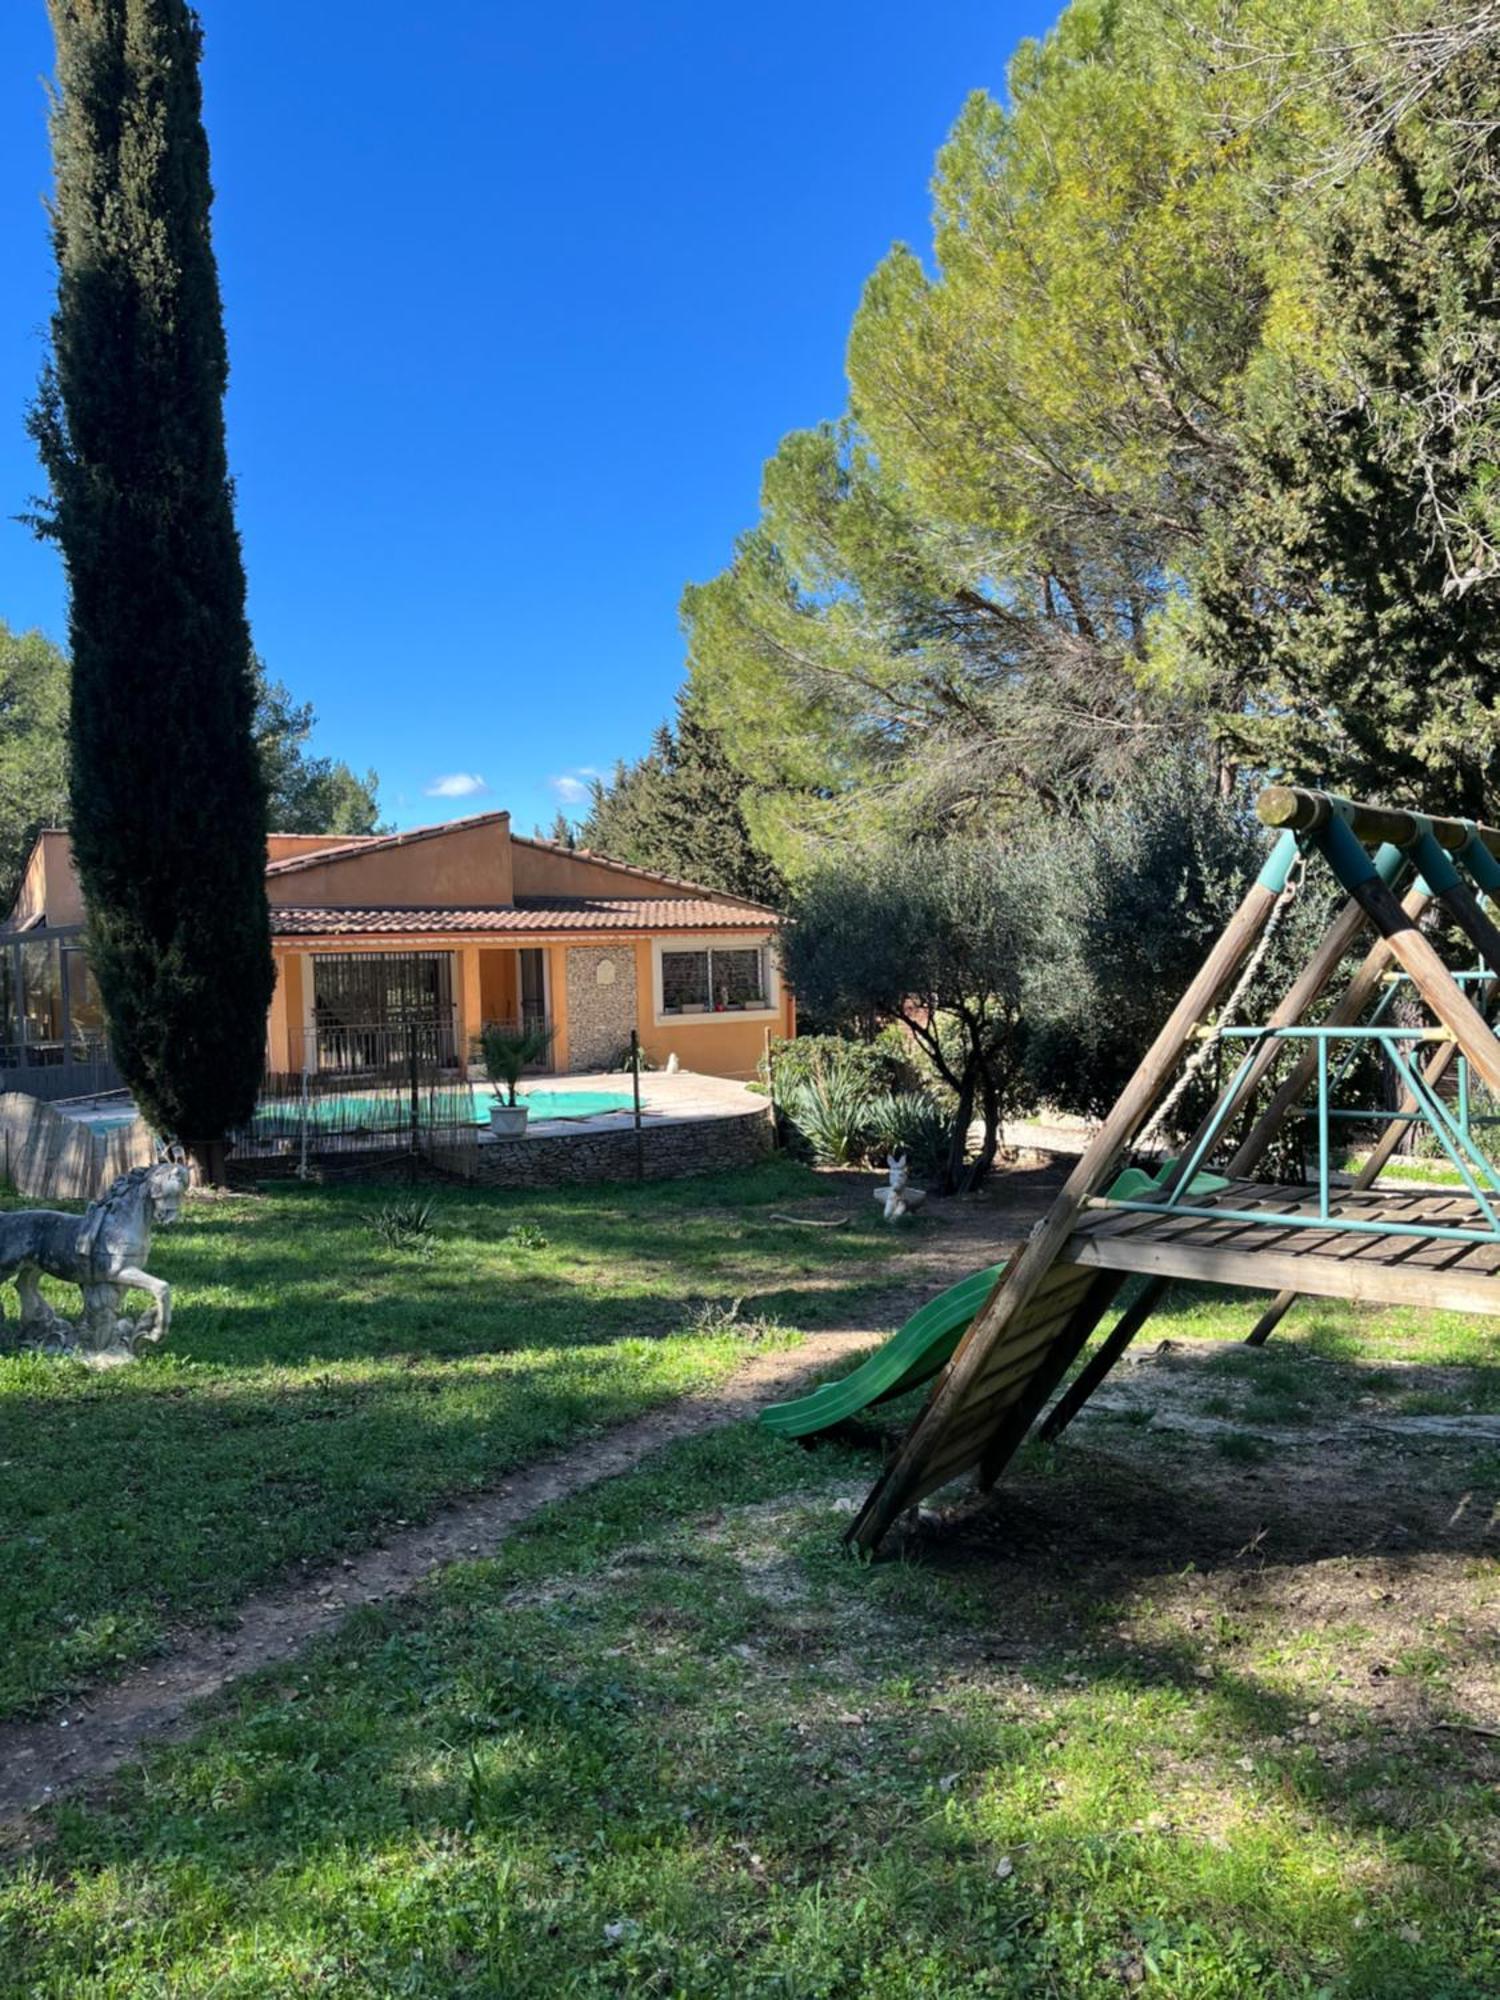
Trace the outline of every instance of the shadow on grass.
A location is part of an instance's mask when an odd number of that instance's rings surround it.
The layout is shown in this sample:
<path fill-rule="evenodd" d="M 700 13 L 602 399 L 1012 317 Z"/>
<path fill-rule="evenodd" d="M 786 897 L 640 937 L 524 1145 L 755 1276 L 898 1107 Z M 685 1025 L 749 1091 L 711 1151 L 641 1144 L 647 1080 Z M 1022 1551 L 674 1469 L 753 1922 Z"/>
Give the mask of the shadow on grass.
<path fill-rule="evenodd" d="M 95 1963 L 105 1935 L 126 1969 L 194 1976 L 335 1961 L 356 1977 L 421 1947 L 432 1991 L 1025 1991 L 1103 1994 L 1123 1989 L 1138 1945 L 1159 1955 L 1163 1990 L 1477 1998 L 1487 1992 L 1481 1871 L 1467 1837 L 1410 1818 L 1413 1797 L 1454 1803 L 1485 1769 L 1485 1753 L 1410 1716 L 1383 1725 L 1369 1765 L 1330 1766 L 1299 1737 L 1307 1702 L 1237 1665 L 1200 1679 L 1201 1644 L 1107 1640 L 1080 1663 L 1100 1599 L 1146 1601 L 1190 1564 L 1206 1572 L 1248 1561 L 1242 1536 L 1255 1515 L 1291 1566 L 1350 1550 L 1368 1495 L 1313 1520 L 1276 1484 L 1216 1509 L 1190 1470 L 1163 1477 L 1092 1452 L 1017 1487 L 914 1561 L 861 1569 L 828 1556 L 834 1517 L 817 1518 L 817 1485 L 866 1477 L 870 1464 L 837 1450 L 815 1456 L 743 1431 L 674 1449 L 653 1468 L 561 1509 L 496 1562 L 459 1567 L 416 1603 L 365 1613 L 290 1671 L 261 1677 L 194 1746 L 162 1756 L 99 1809 L 63 1812 L 58 1851 L 42 1859 L 16 1966 L 61 1981 Z M 1142 1824 L 1147 1807 L 1185 1775 L 1202 1811 L 1216 1789 L 1233 1803 L 1219 1832 Z M 1219 1981 L 1173 1987 L 1173 1953 Z M 814 1514 L 786 1521 L 789 1487 Z M 112 1913 L 142 1907 L 129 1936 Z M 987 1646 L 1013 1663 L 985 1668 Z"/>

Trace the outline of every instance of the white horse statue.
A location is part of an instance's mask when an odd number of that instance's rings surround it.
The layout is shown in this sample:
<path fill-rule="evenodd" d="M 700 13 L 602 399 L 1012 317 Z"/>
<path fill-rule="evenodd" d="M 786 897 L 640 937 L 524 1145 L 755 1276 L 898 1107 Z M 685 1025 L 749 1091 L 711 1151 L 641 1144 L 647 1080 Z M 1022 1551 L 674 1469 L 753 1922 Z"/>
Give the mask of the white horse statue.
<path fill-rule="evenodd" d="M 893 1223 L 915 1213 L 926 1201 L 926 1190 L 910 1187 L 909 1182 L 910 1166 L 904 1150 L 888 1156 L 889 1185 L 873 1190 L 874 1198 L 884 1204 L 884 1218 L 887 1223 Z"/>
<path fill-rule="evenodd" d="M 6 1330 L 0 1324 L 0 1343 L 58 1349 L 103 1366 L 131 1360 L 139 1343 L 164 1340 L 171 1324 L 170 1286 L 145 1271 L 153 1229 L 176 1221 L 190 1179 L 186 1166 L 165 1159 L 124 1174 L 81 1217 L 54 1210 L 27 1210 L 0 1214 L 0 1283 L 14 1279 L 20 1303 L 19 1329 L 13 1341 L 6 1342 Z M 43 1273 L 80 1286 L 84 1312 L 76 1324 L 63 1319 L 42 1299 L 38 1280 Z M 137 1321 L 121 1315 L 121 1295 L 130 1288 L 149 1292 L 153 1303 Z"/>

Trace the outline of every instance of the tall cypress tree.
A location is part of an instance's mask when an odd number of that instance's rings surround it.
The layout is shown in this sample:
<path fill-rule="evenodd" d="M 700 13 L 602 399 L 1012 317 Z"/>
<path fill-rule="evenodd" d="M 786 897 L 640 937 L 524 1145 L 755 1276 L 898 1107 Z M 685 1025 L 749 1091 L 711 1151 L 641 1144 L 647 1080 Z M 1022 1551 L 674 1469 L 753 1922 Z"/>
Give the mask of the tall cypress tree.
<path fill-rule="evenodd" d="M 228 359 L 209 223 L 212 193 L 199 78 L 200 24 L 185 0 L 47 0 L 57 46 L 59 89 L 51 124 L 56 186 L 51 221 L 59 275 L 51 358 L 31 420 L 52 490 L 43 529 L 61 544 L 71 593 L 71 834 L 89 913 L 89 944 L 120 1068 L 150 1122 L 185 1145 L 207 1178 L 221 1177 L 226 1130 L 249 1113 L 257 1091 L 273 974 L 264 877 L 267 803 L 253 736 L 254 675 L 223 418 Z"/>

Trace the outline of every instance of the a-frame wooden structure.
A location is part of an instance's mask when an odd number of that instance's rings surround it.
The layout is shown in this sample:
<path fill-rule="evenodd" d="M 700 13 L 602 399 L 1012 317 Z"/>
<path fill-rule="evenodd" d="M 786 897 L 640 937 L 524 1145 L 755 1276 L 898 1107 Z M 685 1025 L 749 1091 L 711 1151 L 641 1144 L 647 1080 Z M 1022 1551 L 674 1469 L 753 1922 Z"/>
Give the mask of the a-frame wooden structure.
<path fill-rule="evenodd" d="M 1366 805 L 1295 787 L 1271 787 L 1257 802 L 1261 819 L 1279 835 L 1262 871 L 1047 1213 L 978 1313 L 896 1456 L 873 1488 L 845 1539 L 873 1550 L 901 1514 L 930 1493 L 972 1470 L 988 1489 L 1038 1420 L 1042 1437 L 1055 1437 L 1094 1391 L 1176 1279 L 1201 1279 L 1278 1293 L 1250 1336 L 1263 1340 L 1298 1292 L 1500 1314 L 1500 1179 L 1469 1139 L 1466 1113 L 1455 1121 L 1441 1089 L 1452 1065 L 1475 1075 L 1500 1100 L 1500 1044 L 1487 1019 L 1500 992 L 1500 932 L 1480 903 L 1481 893 L 1500 908 L 1500 831 L 1470 822 Z M 1264 1025 L 1224 1031 L 1244 1057 L 1174 1166 L 1143 1197 L 1137 1183 L 1123 1196 L 1110 1186 L 1262 935 L 1301 853 L 1327 862 L 1348 898 L 1325 937 Z M 1406 1089 L 1398 1112 L 1363 1114 L 1388 1126 L 1351 1189 L 1329 1182 L 1330 1073 L 1354 1040 L 1377 1041 Z M 1410 1118 L 1427 1120 L 1463 1177 L 1451 1194 L 1373 1188 Z M 1251 1177 L 1310 1092 L 1317 1095 L 1319 1182 L 1271 1185 Z M 1454 975 L 1419 926 L 1435 904 L 1479 954 L 1479 972 Z M 1130 1275 L 1148 1282 L 1054 1408 L 1047 1407 Z M 1378 1025 L 1393 973 L 1419 997 L 1432 1025 L 1417 1029 Z M 1312 1028 L 1306 1022 L 1365 931 L 1374 939 L 1336 1001 Z M 1201 1174 L 1232 1127 L 1243 1133 L 1207 1194 Z M 1286 1056 L 1296 1058 L 1246 1131 L 1246 1120 Z"/>

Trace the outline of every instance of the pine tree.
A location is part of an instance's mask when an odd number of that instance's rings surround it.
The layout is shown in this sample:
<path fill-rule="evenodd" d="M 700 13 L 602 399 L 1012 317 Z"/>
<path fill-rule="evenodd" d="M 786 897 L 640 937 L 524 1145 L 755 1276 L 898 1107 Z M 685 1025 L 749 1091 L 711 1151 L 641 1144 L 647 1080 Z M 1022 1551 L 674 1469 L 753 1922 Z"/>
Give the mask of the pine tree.
<path fill-rule="evenodd" d="M 581 844 L 614 858 L 772 905 L 784 896 L 783 878 L 755 843 L 744 810 L 748 782 L 729 757 L 720 733 L 708 722 L 691 688 L 678 698 L 676 724 L 663 724 L 656 732 L 651 750 L 633 765 L 618 765 L 610 782 L 594 781 L 589 811 L 579 833 Z"/>
<path fill-rule="evenodd" d="M 43 530 L 58 540 L 67 568 L 71 643 L 71 833 L 89 913 L 91 951 L 121 1072 L 153 1126 L 185 1143 L 204 1176 L 221 1177 L 227 1131 L 250 1112 L 258 1087 L 273 974 L 264 878 L 267 799 L 252 730 L 255 684 L 223 419 L 228 358 L 209 222 L 212 194 L 199 79 L 200 26 L 185 0 L 47 0 L 57 45 L 59 93 L 52 118 L 55 188 L 51 227 L 59 272 L 51 357 L 31 423 L 52 488 Z"/>

